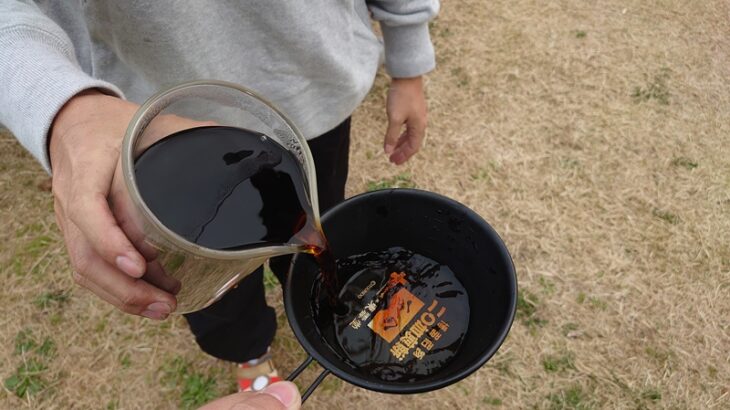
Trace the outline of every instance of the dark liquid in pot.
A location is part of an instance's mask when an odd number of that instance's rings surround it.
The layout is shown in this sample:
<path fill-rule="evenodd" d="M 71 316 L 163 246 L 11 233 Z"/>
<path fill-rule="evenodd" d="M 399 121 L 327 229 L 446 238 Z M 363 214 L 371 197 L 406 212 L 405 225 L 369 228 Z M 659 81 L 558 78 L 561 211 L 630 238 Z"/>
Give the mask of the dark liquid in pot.
<path fill-rule="evenodd" d="M 317 325 L 322 336 L 345 361 L 366 374 L 388 382 L 414 382 L 425 378 L 444 366 L 456 355 L 467 331 L 469 320 L 469 304 L 467 292 L 450 269 L 426 257 L 402 248 L 394 248 L 384 251 L 352 256 L 338 260 L 337 267 L 338 274 L 344 284 L 338 295 L 339 302 L 347 308 L 344 314 L 334 313 L 326 301 L 326 294 L 315 284 L 313 291 L 313 303 Z"/>

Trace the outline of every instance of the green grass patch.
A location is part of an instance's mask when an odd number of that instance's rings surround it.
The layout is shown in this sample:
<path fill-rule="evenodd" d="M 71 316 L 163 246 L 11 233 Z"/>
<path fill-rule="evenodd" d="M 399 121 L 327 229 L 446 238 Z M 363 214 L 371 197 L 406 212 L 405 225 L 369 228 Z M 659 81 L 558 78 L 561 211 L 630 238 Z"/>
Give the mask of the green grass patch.
<path fill-rule="evenodd" d="M 667 82 L 669 75 L 669 70 L 664 68 L 644 85 L 635 87 L 631 95 L 635 103 L 647 102 L 651 100 L 654 100 L 661 105 L 670 105 L 670 94 Z"/>
<path fill-rule="evenodd" d="M 574 360 L 573 355 L 569 353 L 558 355 L 548 355 L 544 357 L 542 361 L 543 367 L 546 372 L 553 373 L 558 373 L 573 369 L 575 369 Z"/>
<path fill-rule="evenodd" d="M 172 385 L 178 385 L 189 374 L 191 363 L 180 356 L 177 356 L 163 364 L 162 369 L 163 374 L 162 381 L 167 384 Z"/>
<path fill-rule="evenodd" d="M 517 311 L 516 313 L 518 317 L 531 317 L 536 313 L 538 300 L 536 296 L 525 290 L 518 293 L 517 306 Z"/>
<path fill-rule="evenodd" d="M 642 391 L 641 396 L 642 399 L 647 400 L 652 402 L 656 402 L 660 400 L 662 396 L 660 391 L 657 389 L 653 388 L 649 388 Z"/>
<path fill-rule="evenodd" d="M 671 162 L 672 166 L 684 168 L 688 170 L 690 170 L 694 169 L 698 167 L 698 163 L 689 158 L 685 157 L 675 157 Z"/>
<path fill-rule="evenodd" d="M 596 297 L 591 297 L 588 299 L 591 306 L 595 309 L 602 310 L 606 310 L 608 306 L 607 302 Z"/>
<path fill-rule="evenodd" d="M 547 321 L 540 318 L 537 314 L 537 307 L 539 303 L 538 297 L 526 290 L 518 292 L 516 316 L 527 326 L 531 328 L 543 326 Z"/>
<path fill-rule="evenodd" d="M 32 239 L 27 243 L 21 246 L 19 250 L 12 259 L 11 264 L 14 273 L 18 276 L 24 276 L 29 273 L 36 274 L 41 270 L 41 265 L 37 259 L 46 252 L 50 245 L 54 242 L 52 238 L 46 235 L 40 235 Z"/>
<path fill-rule="evenodd" d="M 583 304 L 587 302 L 591 308 L 601 310 L 606 310 L 608 306 L 607 302 L 597 297 L 592 296 L 588 296 L 585 292 L 579 292 L 576 298 L 576 302 L 579 304 Z"/>
<path fill-rule="evenodd" d="M 53 242 L 53 239 L 46 235 L 42 235 L 35 238 L 28 243 L 24 248 L 24 254 L 31 257 L 37 257 L 43 253 Z"/>
<path fill-rule="evenodd" d="M 56 345 L 52 338 L 46 337 L 41 340 L 29 329 L 24 329 L 17 333 L 14 342 L 14 353 L 22 358 L 23 362 L 16 368 L 15 372 L 4 380 L 4 385 L 6 389 L 12 392 L 19 397 L 23 397 L 34 395 L 43 390 L 48 384 L 43 375 L 47 372 L 48 368 L 45 362 L 54 358 L 57 350 Z"/>
<path fill-rule="evenodd" d="M 45 389 L 47 383 L 42 376 L 47 370 L 47 365 L 36 359 L 30 359 L 19 366 L 12 375 L 4 380 L 4 384 L 5 388 L 12 392 L 17 396 L 22 398 L 27 396 L 32 396 Z"/>
<path fill-rule="evenodd" d="M 35 352 L 39 355 L 47 358 L 51 358 L 55 357 L 56 351 L 56 345 L 54 341 L 50 337 L 46 337 L 43 341 L 37 348 Z"/>
<path fill-rule="evenodd" d="M 63 321 L 62 315 L 59 313 L 54 313 L 50 315 L 49 320 L 50 324 L 54 326 L 58 325 L 59 324 Z"/>
<path fill-rule="evenodd" d="M 180 390 L 180 408 L 189 409 L 197 408 L 210 401 L 220 396 L 221 392 L 219 391 L 215 377 L 212 375 L 194 371 L 192 364 L 181 356 L 177 356 L 162 365 L 162 382 L 170 386 L 174 386 Z"/>
<path fill-rule="evenodd" d="M 127 352 L 125 352 L 120 355 L 119 360 L 121 366 L 125 369 L 131 367 L 132 362 L 130 354 Z"/>
<path fill-rule="evenodd" d="M 264 270 L 263 282 L 266 290 L 268 291 L 276 288 L 280 286 L 280 282 L 274 273 L 267 267 L 265 267 Z"/>
<path fill-rule="evenodd" d="M 548 395 L 549 407 L 552 410 L 561 410 L 565 409 L 578 410 L 584 410 L 593 409 L 594 407 L 586 394 L 581 387 L 576 385 Z"/>
<path fill-rule="evenodd" d="M 367 183 L 367 190 L 371 191 L 394 188 L 413 188 L 417 186 L 411 179 L 411 175 L 408 173 L 403 173 L 390 178 L 382 179 L 378 181 L 372 181 Z"/>
<path fill-rule="evenodd" d="M 673 225 L 677 225 L 680 221 L 679 216 L 669 211 L 664 210 L 656 208 L 652 210 L 652 215 L 657 218 L 665 222 Z"/>
<path fill-rule="evenodd" d="M 465 386 L 460 384 L 456 384 L 457 388 L 462 391 L 463 395 L 466 396 L 470 395 L 470 390 Z"/>
<path fill-rule="evenodd" d="M 447 26 L 443 26 L 439 24 L 437 20 L 432 20 L 429 24 L 429 30 L 432 37 L 436 40 L 440 37 L 444 38 L 449 37 L 453 34 L 452 33 Z"/>
<path fill-rule="evenodd" d="M 17 333 L 14 342 L 14 353 L 17 355 L 26 355 L 33 354 L 45 358 L 51 358 L 55 357 L 56 351 L 56 345 L 52 338 L 46 337 L 41 341 L 34 335 L 30 329 L 24 329 Z"/>
<path fill-rule="evenodd" d="M 47 309 L 51 307 L 59 307 L 64 305 L 68 302 L 70 298 L 67 292 L 61 291 L 54 291 L 50 292 L 46 292 L 40 295 L 34 299 L 33 304 L 42 309 Z"/>
<path fill-rule="evenodd" d="M 17 333 L 14 341 L 15 345 L 14 352 L 17 355 L 28 353 L 32 350 L 37 346 L 37 342 L 35 338 L 30 329 L 24 329 Z"/>
<path fill-rule="evenodd" d="M 575 32 L 575 37 L 579 39 L 582 39 L 586 37 L 587 36 L 587 32 L 582 30 L 578 30 L 576 31 Z"/>
<path fill-rule="evenodd" d="M 503 402 L 502 401 L 501 399 L 487 396 L 482 399 L 482 403 L 486 405 L 493 406 L 501 406 Z"/>
<path fill-rule="evenodd" d="M 555 289 L 555 284 L 553 283 L 545 277 L 544 276 L 540 276 L 538 280 L 539 283 L 543 289 L 544 292 L 549 295 L 554 293 Z"/>
<path fill-rule="evenodd" d="M 470 176 L 473 181 L 482 182 L 487 182 L 491 181 L 491 179 L 490 170 L 486 168 L 480 168 L 473 172 Z"/>
<path fill-rule="evenodd" d="M 322 383 L 318 389 L 329 394 L 339 393 L 343 385 L 343 383 L 341 379 L 334 377 L 327 377 Z"/>
<path fill-rule="evenodd" d="M 495 361 L 491 363 L 499 372 L 503 374 L 511 377 L 515 377 L 515 374 L 513 373 L 511 365 L 514 360 L 512 356 L 508 353 L 501 356 Z"/>
<path fill-rule="evenodd" d="M 12 272 L 14 272 L 16 276 L 22 276 L 25 274 L 26 270 L 24 267 L 24 263 L 22 257 L 21 259 L 20 255 L 15 255 L 11 260 Z"/>
<path fill-rule="evenodd" d="M 663 365 L 670 361 L 674 357 L 674 353 L 668 350 L 664 350 L 656 347 L 649 346 L 645 348 L 645 353 L 650 357 L 658 362 Z"/>
<path fill-rule="evenodd" d="M 30 233 L 40 233 L 45 229 L 42 223 L 37 222 L 27 225 L 25 225 L 16 230 L 15 234 L 16 238 L 20 238 Z"/>
<path fill-rule="evenodd" d="M 181 404 L 183 408 L 188 409 L 197 408 L 210 401 L 214 400 L 218 396 L 215 379 L 211 376 L 204 376 L 198 373 L 194 373 L 185 378 L 181 398 Z"/>
<path fill-rule="evenodd" d="M 477 168 L 476 171 L 472 172 L 470 176 L 473 181 L 480 182 L 492 182 L 494 174 L 500 172 L 500 164 L 493 160 L 489 160 L 485 166 Z"/>
<path fill-rule="evenodd" d="M 107 318 L 102 318 L 94 327 L 94 331 L 97 333 L 104 333 L 107 327 L 108 323 L 108 322 Z"/>

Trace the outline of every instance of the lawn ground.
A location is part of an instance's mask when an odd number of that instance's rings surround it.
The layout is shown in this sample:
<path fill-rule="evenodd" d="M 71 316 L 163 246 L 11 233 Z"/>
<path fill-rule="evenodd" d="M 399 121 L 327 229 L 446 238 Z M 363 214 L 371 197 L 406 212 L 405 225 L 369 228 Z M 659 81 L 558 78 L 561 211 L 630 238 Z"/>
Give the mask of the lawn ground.
<path fill-rule="evenodd" d="M 518 273 L 521 296 L 514 328 L 499 353 L 477 373 L 450 388 L 427 394 L 404 397 L 370 393 L 329 377 L 307 403 L 308 408 L 347 409 L 373 408 L 544 409 L 653 408 L 682 409 L 730 408 L 730 5 L 725 1 L 634 0 L 614 1 L 461 0 L 444 2 L 441 15 L 431 26 L 439 67 L 427 80 L 431 124 L 423 153 L 399 169 L 388 164 L 381 152 L 387 79 L 380 75 L 370 95 L 354 116 L 351 172 L 347 194 L 388 186 L 414 186 L 448 195 L 472 207 L 496 228 L 511 250 Z M 96 408 L 119 409 L 191 407 L 233 390 L 229 367 L 199 352 L 183 320 L 178 317 L 160 324 L 119 313 L 73 283 L 59 231 L 55 226 L 47 176 L 8 133 L 0 134 L 0 350 L 0 408 Z M 270 278 L 268 299 L 278 312 L 281 328 L 274 346 L 274 358 L 283 372 L 289 372 L 304 356 L 283 317 L 280 288 Z M 312 369 L 303 376 L 303 384 L 315 377 Z"/>

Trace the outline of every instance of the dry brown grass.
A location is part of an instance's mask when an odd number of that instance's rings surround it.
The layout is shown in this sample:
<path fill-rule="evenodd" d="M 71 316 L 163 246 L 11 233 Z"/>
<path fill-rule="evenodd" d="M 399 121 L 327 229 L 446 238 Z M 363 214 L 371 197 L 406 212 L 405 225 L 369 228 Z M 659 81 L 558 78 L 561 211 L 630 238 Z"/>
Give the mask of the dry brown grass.
<path fill-rule="evenodd" d="M 730 79 L 730 11 L 726 1 L 631 0 L 620 3 L 604 1 L 447 1 L 432 29 L 440 67 L 427 81 L 431 111 L 428 143 L 421 155 L 403 168 L 390 167 L 380 154 L 386 81 L 382 76 L 355 117 L 350 195 L 365 190 L 369 184 L 400 175 L 424 189 L 440 192 L 468 204 L 493 224 L 513 253 L 524 299 L 512 332 L 500 352 L 480 371 L 456 385 L 434 393 L 408 397 L 381 395 L 355 388 L 330 377 L 308 402 L 309 408 L 523 408 L 730 408 Z M 43 362 L 39 376 L 46 384 L 43 390 L 20 399 L 7 390 L 0 390 L 0 406 L 7 408 L 174 408 L 180 406 L 186 383 L 173 375 L 187 375 L 187 386 L 211 376 L 211 391 L 220 394 L 230 389 L 225 366 L 199 353 L 183 321 L 177 318 L 162 325 L 120 314 L 73 285 L 59 235 L 53 221 L 50 194 L 37 187 L 45 175 L 8 134 L 0 137 L 0 271 L 3 314 L 0 323 L 0 376 L 5 380 L 23 363 Z M 275 356 L 282 370 L 291 370 L 304 354 L 284 324 L 276 342 Z M 17 334 L 30 330 L 39 343 L 49 337 L 57 348 L 15 352 Z M 57 291 L 69 294 L 66 302 L 33 303 L 42 294 Z M 280 290 L 273 289 L 269 298 L 281 313 Z"/>

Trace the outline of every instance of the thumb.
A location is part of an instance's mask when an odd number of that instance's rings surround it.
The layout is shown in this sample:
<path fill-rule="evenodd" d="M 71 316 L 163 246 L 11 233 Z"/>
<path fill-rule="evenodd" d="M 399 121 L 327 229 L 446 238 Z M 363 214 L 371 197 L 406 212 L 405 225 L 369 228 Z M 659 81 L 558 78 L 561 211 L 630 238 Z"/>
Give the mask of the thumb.
<path fill-rule="evenodd" d="M 198 410 L 299 410 L 301 406 L 301 399 L 297 386 L 290 382 L 278 382 L 272 384 L 260 392 L 243 392 L 229 395 L 209 403 Z"/>
<path fill-rule="evenodd" d="M 384 142 L 384 150 L 387 155 L 391 155 L 394 151 L 396 147 L 401 131 L 402 127 L 402 122 L 396 121 L 389 119 Z"/>
<path fill-rule="evenodd" d="M 301 397 L 297 387 L 293 382 L 283 381 L 272 384 L 260 392 L 274 397 L 288 410 L 298 410 L 301 406 Z"/>

